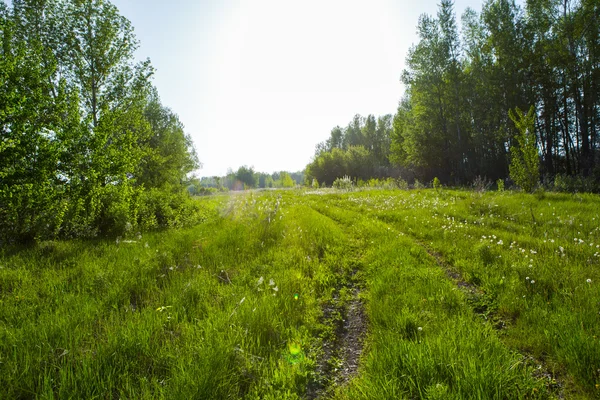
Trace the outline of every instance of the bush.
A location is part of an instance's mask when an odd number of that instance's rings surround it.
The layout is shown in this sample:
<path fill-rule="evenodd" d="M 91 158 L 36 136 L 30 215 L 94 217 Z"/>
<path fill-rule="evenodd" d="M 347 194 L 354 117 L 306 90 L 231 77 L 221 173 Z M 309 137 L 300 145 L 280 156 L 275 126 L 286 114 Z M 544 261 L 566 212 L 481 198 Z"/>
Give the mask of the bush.
<path fill-rule="evenodd" d="M 435 176 L 432 182 L 432 187 L 437 190 L 441 189 L 442 186 L 440 180 L 436 177 Z"/>
<path fill-rule="evenodd" d="M 422 189 L 426 187 L 417 179 L 416 178 L 413 184 L 413 188 L 416 189 Z"/>
<path fill-rule="evenodd" d="M 342 178 L 337 178 L 333 183 L 333 187 L 337 189 L 344 190 L 348 190 L 348 191 L 353 189 L 353 183 L 350 177 L 346 175 Z"/>
<path fill-rule="evenodd" d="M 496 183 L 497 185 L 497 189 L 499 192 L 503 192 L 505 189 L 505 183 L 503 179 L 498 179 Z"/>
<path fill-rule="evenodd" d="M 395 182 L 397 188 L 401 190 L 408 190 L 409 188 L 408 182 L 405 180 L 401 178 L 397 178 Z"/>
<path fill-rule="evenodd" d="M 560 174 L 557 174 L 554 178 L 554 190 L 558 192 L 575 193 L 587 192 L 588 193 L 596 193 L 600 192 L 600 186 L 593 177 L 572 176 Z"/>
<path fill-rule="evenodd" d="M 534 127 L 535 117 L 535 110 L 533 105 L 525 116 L 520 109 L 516 108 L 514 113 L 509 109 L 509 117 L 513 121 L 519 132 L 516 136 L 516 143 L 510 148 L 511 160 L 509 168 L 511 179 L 522 189 L 527 192 L 532 192 L 538 183 L 540 178 L 539 165 L 539 158 Z"/>

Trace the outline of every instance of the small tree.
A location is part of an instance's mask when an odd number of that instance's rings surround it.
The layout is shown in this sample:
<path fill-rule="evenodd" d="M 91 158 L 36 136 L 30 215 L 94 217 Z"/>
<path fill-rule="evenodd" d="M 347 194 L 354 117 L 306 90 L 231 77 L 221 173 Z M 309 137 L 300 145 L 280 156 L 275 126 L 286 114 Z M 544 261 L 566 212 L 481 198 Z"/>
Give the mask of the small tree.
<path fill-rule="evenodd" d="M 519 131 L 515 138 L 517 143 L 510 148 L 511 159 L 511 163 L 509 167 L 510 176 L 514 182 L 526 192 L 532 192 L 539 181 L 540 176 L 539 169 L 539 160 L 534 129 L 535 113 L 533 105 L 525 116 L 519 108 L 515 108 L 515 114 L 509 109 L 509 116 Z"/>

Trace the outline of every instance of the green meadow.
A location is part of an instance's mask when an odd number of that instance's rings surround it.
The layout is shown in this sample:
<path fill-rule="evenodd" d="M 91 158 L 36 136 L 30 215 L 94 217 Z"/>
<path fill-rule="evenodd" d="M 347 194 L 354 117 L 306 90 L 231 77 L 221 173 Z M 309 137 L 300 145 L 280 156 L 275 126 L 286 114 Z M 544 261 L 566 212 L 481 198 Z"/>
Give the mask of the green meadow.
<path fill-rule="evenodd" d="M 13 399 L 238 399 L 600 399 L 600 199 L 597 195 L 436 190 L 376 190 L 349 191 L 297 190 L 253 191 L 199 198 L 202 222 L 193 227 L 138 234 L 116 239 L 41 242 L 29 247 L 4 247 L 0 252 L 0 398 Z"/>

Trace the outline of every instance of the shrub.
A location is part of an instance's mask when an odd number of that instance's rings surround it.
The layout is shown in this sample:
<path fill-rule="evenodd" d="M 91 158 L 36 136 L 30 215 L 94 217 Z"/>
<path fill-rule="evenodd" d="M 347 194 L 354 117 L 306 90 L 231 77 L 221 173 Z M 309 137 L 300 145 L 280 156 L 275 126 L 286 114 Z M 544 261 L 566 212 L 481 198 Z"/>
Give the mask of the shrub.
<path fill-rule="evenodd" d="M 417 179 L 415 179 L 413 186 L 414 189 L 423 189 L 425 186 Z"/>
<path fill-rule="evenodd" d="M 499 192 L 503 192 L 505 189 L 505 184 L 503 179 L 498 179 L 496 183 L 497 185 L 497 189 Z"/>
<path fill-rule="evenodd" d="M 437 190 L 441 189 L 442 186 L 440 180 L 436 177 L 435 176 L 432 182 L 432 187 Z"/>
<path fill-rule="evenodd" d="M 342 178 L 337 178 L 333 183 L 333 187 L 337 189 L 344 190 L 352 190 L 353 186 L 353 183 L 350 177 L 346 175 Z"/>
<path fill-rule="evenodd" d="M 515 138 L 517 142 L 510 148 L 511 162 L 509 166 L 510 176 L 513 181 L 526 192 L 532 192 L 535 187 L 539 182 L 540 177 L 539 166 L 539 159 L 534 128 L 535 116 L 533 105 L 525 116 L 519 108 L 515 109 L 516 114 L 509 110 L 509 116 L 519 131 Z"/>
<path fill-rule="evenodd" d="M 396 179 L 396 185 L 398 189 L 403 190 L 408 190 L 409 188 L 408 182 L 405 180 L 401 178 L 397 178 L 399 179 Z"/>

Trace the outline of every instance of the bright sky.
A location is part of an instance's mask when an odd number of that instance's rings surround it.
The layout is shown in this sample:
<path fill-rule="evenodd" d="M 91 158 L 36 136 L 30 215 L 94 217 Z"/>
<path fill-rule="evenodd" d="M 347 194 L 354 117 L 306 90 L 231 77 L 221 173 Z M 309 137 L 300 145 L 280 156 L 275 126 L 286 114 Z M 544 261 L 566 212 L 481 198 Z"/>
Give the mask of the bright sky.
<path fill-rule="evenodd" d="M 254 166 L 257 171 L 265 172 L 302 170 L 311 161 L 316 143 L 328 139 L 330 130 L 336 125 L 345 126 L 357 112 L 362 115 L 394 113 L 403 90 L 399 80 L 409 47 L 417 41 L 416 29 L 419 14 L 437 14 L 437 1 L 363 0 L 182 0 L 170 2 L 162 0 L 112 0 L 123 15 L 130 19 L 141 44 L 138 54 L 140 59 L 150 58 L 157 71 L 154 79 L 163 103 L 177 113 L 194 141 L 203 169 L 197 172 L 201 176 L 224 175 L 229 167 L 235 170 L 242 165 Z M 455 0 L 455 9 L 458 19 L 467 6 L 481 12 L 481 0 Z"/>

